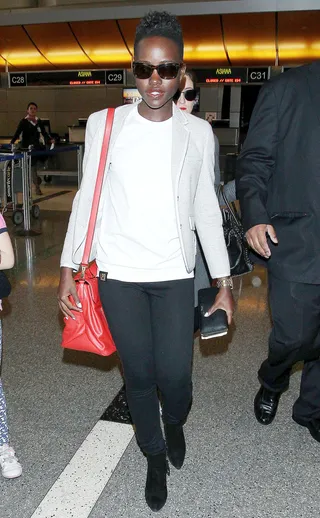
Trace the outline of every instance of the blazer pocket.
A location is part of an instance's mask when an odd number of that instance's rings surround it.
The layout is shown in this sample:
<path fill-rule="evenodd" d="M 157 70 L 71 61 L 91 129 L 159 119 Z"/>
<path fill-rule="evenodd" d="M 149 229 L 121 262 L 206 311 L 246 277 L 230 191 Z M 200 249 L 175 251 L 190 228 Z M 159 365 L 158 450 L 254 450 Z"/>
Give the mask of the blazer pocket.
<path fill-rule="evenodd" d="M 286 218 L 290 219 L 295 218 L 300 218 L 308 216 L 309 214 L 305 212 L 290 211 L 286 211 L 284 212 L 276 213 L 271 215 L 271 219 L 280 218 Z"/>

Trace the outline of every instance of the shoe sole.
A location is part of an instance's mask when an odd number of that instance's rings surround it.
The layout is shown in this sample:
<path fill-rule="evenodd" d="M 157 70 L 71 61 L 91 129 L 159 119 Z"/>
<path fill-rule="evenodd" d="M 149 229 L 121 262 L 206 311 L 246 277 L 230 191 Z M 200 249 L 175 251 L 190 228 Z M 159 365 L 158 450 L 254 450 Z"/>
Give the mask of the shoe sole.
<path fill-rule="evenodd" d="M 9 480 L 17 478 L 21 476 L 22 474 L 22 472 L 17 475 L 10 476 L 2 474 L 4 475 L 2 476 L 6 479 L 10 479 Z"/>

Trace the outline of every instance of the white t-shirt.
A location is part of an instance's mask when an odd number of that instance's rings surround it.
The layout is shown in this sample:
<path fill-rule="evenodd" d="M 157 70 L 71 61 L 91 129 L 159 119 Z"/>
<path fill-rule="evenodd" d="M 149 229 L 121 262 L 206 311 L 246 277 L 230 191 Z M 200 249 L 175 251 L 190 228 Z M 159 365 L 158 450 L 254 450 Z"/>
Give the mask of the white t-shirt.
<path fill-rule="evenodd" d="M 193 273 L 187 273 L 183 258 L 178 235 L 177 220 L 175 212 L 171 166 L 172 142 L 172 118 L 162 122 L 152 122 L 139 115 L 137 107 L 128 116 L 112 150 L 111 163 L 107 176 L 108 195 L 104 204 L 102 222 L 98 238 L 97 253 L 97 264 L 100 271 L 107 272 L 110 279 L 132 282 L 151 282 L 175 280 L 193 277 Z"/>

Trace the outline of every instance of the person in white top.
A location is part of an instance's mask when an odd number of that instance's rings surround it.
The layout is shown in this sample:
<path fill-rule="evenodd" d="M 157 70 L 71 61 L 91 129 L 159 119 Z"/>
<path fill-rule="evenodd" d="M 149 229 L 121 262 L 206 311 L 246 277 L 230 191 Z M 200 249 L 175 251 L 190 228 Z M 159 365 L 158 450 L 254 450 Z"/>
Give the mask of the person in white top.
<path fill-rule="evenodd" d="M 167 499 L 167 457 L 178 470 L 183 465 L 186 449 L 183 427 L 191 405 L 192 392 L 193 310 L 195 254 L 196 250 L 195 233 L 197 229 L 212 277 L 219 280 L 221 288 L 208 314 L 219 308 L 225 309 L 231 322 L 233 310 L 229 261 L 223 235 L 221 214 L 215 194 L 211 171 L 214 167 L 214 142 L 211 127 L 204 121 L 180 111 L 172 101 L 184 73 L 182 29 L 176 17 L 164 12 L 151 12 L 140 21 L 135 36 L 133 71 L 142 100 L 138 106 L 128 105 L 116 109 L 91 258 L 96 259 L 99 270 L 99 291 L 102 303 L 123 367 L 128 404 L 135 427 L 137 440 L 148 461 L 145 501 L 153 511 L 161 510 Z M 58 297 L 61 310 L 67 318 L 74 318 L 74 312 L 81 311 L 72 274 L 74 270 L 78 270 L 82 255 L 100 152 L 106 114 L 105 110 L 89 116 L 86 133 L 83 180 L 74 202 L 61 259 L 61 270 Z M 165 439 L 161 431 L 158 391 L 161 397 Z"/>
<path fill-rule="evenodd" d="M 187 69 L 183 78 L 179 89 L 174 98 L 178 108 L 191 114 L 192 113 L 199 94 L 196 87 L 196 77 L 193 71 Z M 195 301 L 194 322 L 194 332 L 196 333 L 199 328 L 200 319 L 198 303 L 198 294 L 199 290 L 210 286 L 211 282 L 210 274 L 199 242 L 197 239 L 197 250 L 195 272 L 195 292 L 194 297 Z M 215 185 L 217 195 L 219 195 L 218 188 L 221 176 L 220 169 L 220 147 L 218 138 L 213 131 L 215 148 L 213 177 L 212 180 Z M 236 201 L 235 179 L 224 185 L 224 195 L 229 202 Z M 218 199 L 220 206 L 225 204 L 221 193 Z"/>

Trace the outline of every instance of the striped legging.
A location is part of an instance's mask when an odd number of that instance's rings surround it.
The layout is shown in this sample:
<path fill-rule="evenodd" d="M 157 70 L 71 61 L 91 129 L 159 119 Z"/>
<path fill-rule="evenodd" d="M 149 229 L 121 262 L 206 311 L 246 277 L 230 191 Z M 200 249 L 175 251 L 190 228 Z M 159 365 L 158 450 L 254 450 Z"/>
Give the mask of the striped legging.
<path fill-rule="evenodd" d="M 8 429 L 6 409 L 6 402 L 4 393 L 1 380 L 1 376 L 0 379 L 0 446 L 1 446 L 6 443 L 8 443 L 9 438 L 8 437 Z M 0 318 L 0 372 L 1 370 L 2 347 L 2 322 Z"/>

